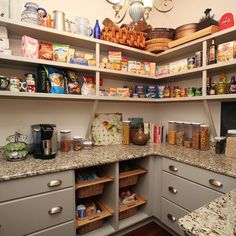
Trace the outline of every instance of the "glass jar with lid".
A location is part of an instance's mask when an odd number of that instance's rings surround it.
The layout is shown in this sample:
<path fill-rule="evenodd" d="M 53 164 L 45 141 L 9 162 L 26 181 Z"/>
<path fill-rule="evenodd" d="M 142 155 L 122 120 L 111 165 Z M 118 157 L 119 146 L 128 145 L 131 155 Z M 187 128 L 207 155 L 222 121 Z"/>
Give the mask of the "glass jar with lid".
<path fill-rule="evenodd" d="M 209 150 L 210 148 L 210 135 L 209 126 L 207 125 L 201 125 L 200 128 L 200 149 L 204 151 Z"/>
<path fill-rule="evenodd" d="M 226 143 L 225 156 L 230 157 L 236 157 L 236 130 L 228 130 L 227 133 Z"/>
<path fill-rule="evenodd" d="M 200 149 L 200 125 L 202 124 L 198 123 L 192 123 L 192 130 L 193 128 L 192 137 L 192 148 L 198 150 Z"/>
<path fill-rule="evenodd" d="M 168 124 L 168 143 L 171 145 L 175 145 L 176 143 L 176 139 L 177 125 L 175 121 L 169 121 Z"/>
<path fill-rule="evenodd" d="M 184 123 L 179 121 L 176 121 L 177 132 L 176 133 L 176 144 L 179 146 L 183 146 L 184 144 Z"/>
<path fill-rule="evenodd" d="M 184 125 L 184 147 L 191 148 L 192 146 L 192 140 L 193 130 L 193 126 L 191 122 L 185 122 Z"/>
<path fill-rule="evenodd" d="M 71 149 L 71 130 L 62 130 L 60 131 L 61 145 L 61 151 L 64 152 L 69 152 Z"/>
<path fill-rule="evenodd" d="M 73 149 L 74 151 L 78 151 L 82 149 L 83 147 L 83 138 L 79 136 L 74 136 L 73 139 Z"/>

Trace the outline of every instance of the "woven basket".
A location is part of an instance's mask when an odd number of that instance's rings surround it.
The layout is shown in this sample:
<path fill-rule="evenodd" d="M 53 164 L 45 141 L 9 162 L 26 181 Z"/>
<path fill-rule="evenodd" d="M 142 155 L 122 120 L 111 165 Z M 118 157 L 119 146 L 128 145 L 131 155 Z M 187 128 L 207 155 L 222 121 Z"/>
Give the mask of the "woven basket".
<path fill-rule="evenodd" d="M 129 186 L 136 185 L 138 181 L 139 176 L 137 175 L 133 175 L 135 176 L 130 176 L 125 178 L 121 178 L 119 181 L 119 187 L 122 188 Z"/>
<path fill-rule="evenodd" d="M 134 207 L 132 208 L 131 208 L 125 211 L 121 212 L 120 211 L 119 218 L 120 220 L 130 217 L 136 214 L 137 212 L 138 207 Z"/>
<path fill-rule="evenodd" d="M 78 198 L 84 198 L 92 196 L 99 195 L 103 193 L 104 185 L 104 183 L 100 183 L 100 184 L 93 185 L 82 188 L 77 189 L 76 194 Z"/>
<path fill-rule="evenodd" d="M 79 234 L 84 234 L 99 228 L 102 227 L 103 223 L 103 219 L 101 219 L 96 221 L 95 221 L 85 225 L 78 228 L 77 230 Z"/>

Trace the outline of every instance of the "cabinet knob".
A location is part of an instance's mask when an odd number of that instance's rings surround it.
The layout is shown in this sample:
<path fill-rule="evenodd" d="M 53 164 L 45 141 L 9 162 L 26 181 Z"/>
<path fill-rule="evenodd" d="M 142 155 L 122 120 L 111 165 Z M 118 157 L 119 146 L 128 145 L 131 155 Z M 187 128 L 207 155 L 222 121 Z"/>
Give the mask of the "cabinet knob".
<path fill-rule="evenodd" d="M 62 183 L 62 181 L 58 179 L 57 180 L 53 180 L 48 183 L 47 186 L 49 187 L 53 187 L 60 186 Z"/>
<path fill-rule="evenodd" d="M 219 187 L 219 188 L 223 187 L 223 184 L 221 182 L 214 179 L 210 179 L 209 182 L 212 186 Z"/>
<path fill-rule="evenodd" d="M 56 207 L 51 208 L 48 212 L 50 215 L 54 215 L 59 213 L 62 212 L 63 208 L 64 207 L 58 206 Z"/>
<path fill-rule="evenodd" d="M 173 188 L 175 187 L 169 186 L 168 189 L 171 193 L 176 194 L 178 193 L 177 189 Z"/>
<path fill-rule="evenodd" d="M 169 170 L 170 170 L 174 172 L 178 172 L 178 168 L 176 166 L 172 165 L 169 166 Z"/>
<path fill-rule="evenodd" d="M 168 214 L 167 213 L 167 217 L 170 221 L 175 222 L 176 222 L 176 217 L 172 216 L 174 215 Z"/>

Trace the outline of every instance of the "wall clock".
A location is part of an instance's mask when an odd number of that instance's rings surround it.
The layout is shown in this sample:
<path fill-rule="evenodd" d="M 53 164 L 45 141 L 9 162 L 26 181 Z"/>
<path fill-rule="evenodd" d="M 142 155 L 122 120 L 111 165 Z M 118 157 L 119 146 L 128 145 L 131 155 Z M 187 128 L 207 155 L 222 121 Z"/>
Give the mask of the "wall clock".
<path fill-rule="evenodd" d="M 174 4 L 174 0 L 154 0 L 154 6 L 158 11 L 163 12 L 163 13 L 168 12 L 173 8 Z"/>

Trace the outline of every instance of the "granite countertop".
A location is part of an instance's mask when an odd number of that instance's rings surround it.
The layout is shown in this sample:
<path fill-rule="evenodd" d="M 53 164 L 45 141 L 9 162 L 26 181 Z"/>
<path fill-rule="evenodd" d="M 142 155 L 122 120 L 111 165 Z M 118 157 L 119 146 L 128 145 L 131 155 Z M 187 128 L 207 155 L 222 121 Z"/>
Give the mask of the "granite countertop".
<path fill-rule="evenodd" d="M 196 210 L 185 216 L 179 220 L 179 225 L 182 230 L 188 235 L 195 236 L 204 236 L 208 235 L 213 236 L 236 236 L 236 189 L 230 192 L 202 207 Z"/>
<path fill-rule="evenodd" d="M 50 173 L 80 168 L 105 164 L 112 163 L 117 161 L 128 160 L 153 155 L 158 155 L 185 163 L 229 176 L 236 177 L 236 158 L 228 158 L 223 155 L 216 155 L 213 150 L 205 151 L 201 151 L 165 144 L 149 144 L 144 146 L 126 145 L 116 145 L 95 147 L 91 150 L 84 150 L 76 152 L 72 151 L 68 153 L 63 153 L 59 152 L 56 158 L 51 160 L 41 160 L 30 157 L 24 161 L 14 162 L 8 162 L 1 155 L 0 160 L 0 181 L 8 180 Z"/>

